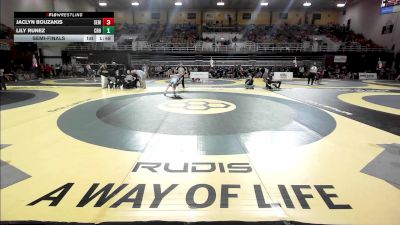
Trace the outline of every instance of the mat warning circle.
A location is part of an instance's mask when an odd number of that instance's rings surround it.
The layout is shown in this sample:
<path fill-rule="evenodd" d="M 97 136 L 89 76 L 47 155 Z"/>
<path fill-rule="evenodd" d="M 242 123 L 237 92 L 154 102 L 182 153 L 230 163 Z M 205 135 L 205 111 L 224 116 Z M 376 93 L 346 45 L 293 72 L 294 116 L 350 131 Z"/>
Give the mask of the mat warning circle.
<path fill-rule="evenodd" d="M 183 100 L 175 100 L 162 103 L 158 105 L 158 108 L 164 111 L 183 114 L 215 114 L 224 113 L 232 111 L 236 109 L 236 105 L 232 103 L 224 101 L 213 99 L 185 99 Z"/>

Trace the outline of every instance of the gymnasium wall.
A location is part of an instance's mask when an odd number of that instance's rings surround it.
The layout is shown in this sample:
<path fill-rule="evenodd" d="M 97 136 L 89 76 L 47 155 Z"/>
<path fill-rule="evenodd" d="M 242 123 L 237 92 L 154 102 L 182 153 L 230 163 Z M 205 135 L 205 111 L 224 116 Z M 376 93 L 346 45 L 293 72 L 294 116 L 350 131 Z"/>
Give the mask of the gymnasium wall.
<path fill-rule="evenodd" d="M 53 0 L 54 4 L 54 11 L 68 11 L 72 12 L 85 11 L 91 12 L 96 11 L 96 7 L 88 1 L 76 0 L 67 0 L 69 1 L 61 0 Z"/>
<path fill-rule="evenodd" d="M 251 11 L 239 11 L 238 14 L 238 23 L 239 25 L 256 24 L 258 25 L 263 24 L 270 24 L 270 11 L 261 10 L 257 12 Z M 251 19 L 243 19 L 243 15 L 247 13 L 251 13 Z"/>
<path fill-rule="evenodd" d="M 340 12 L 338 11 L 316 11 L 312 13 L 314 14 L 317 13 L 321 14 L 321 19 L 315 21 L 315 24 L 318 25 L 335 24 L 337 25 Z M 311 16 L 312 16 L 312 14 L 308 15 Z M 308 20 L 311 21 L 311 19 Z"/>
<path fill-rule="evenodd" d="M 135 11 L 115 11 L 115 21 L 118 23 L 123 23 L 146 24 L 158 24 L 156 23 L 165 24 L 167 23 L 172 24 L 189 24 L 187 23 L 196 24 L 200 24 L 201 20 L 200 11 L 193 10 L 187 11 L 169 11 L 168 13 L 165 11 L 139 11 L 133 10 Z M 194 19 L 188 19 L 188 13 L 195 13 L 196 15 Z M 155 18 L 153 14 L 159 14 L 159 19 Z M 133 20 L 128 19 L 133 17 Z"/>
<path fill-rule="evenodd" d="M 282 24 L 286 23 L 291 25 L 300 24 L 304 24 L 305 22 L 305 18 L 306 12 L 304 11 L 291 11 L 287 12 L 287 18 L 283 17 L 282 17 L 284 13 L 279 11 L 274 11 L 276 12 L 271 12 L 272 14 L 272 24 Z"/>
<path fill-rule="evenodd" d="M 395 46 L 395 51 L 400 53 L 400 13 L 387 14 L 383 15 L 380 14 L 380 1 L 363 0 L 361 1 L 355 1 L 351 4 L 348 4 L 345 15 L 341 14 L 339 20 L 339 24 L 347 25 L 347 21 L 350 19 L 351 21 L 350 28 L 357 33 L 361 33 L 367 38 L 372 40 L 376 43 L 387 48 L 391 49 L 394 44 Z M 394 24 L 393 32 L 389 34 L 382 34 L 382 28 L 390 24 Z"/>
<path fill-rule="evenodd" d="M 8 26 L 13 28 L 14 26 L 14 11 L 51 11 L 53 8 L 53 0 L 32 0 L 28 1 L 24 0 L 0 0 L 1 8 L 0 18 L 0 22 Z"/>
<path fill-rule="evenodd" d="M 224 26 L 227 26 L 229 22 L 229 14 L 232 19 L 232 24 L 236 23 L 236 16 L 239 25 L 255 24 L 260 25 L 268 25 L 270 24 L 277 25 L 285 23 L 293 25 L 305 23 L 307 14 L 309 24 L 311 24 L 313 14 L 321 14 L 321 19 L 315 20 L 314 24 L 319 25 L 336 24 L 339 16 L 339 12 L 335 10 L 325 11 L 312 11 L 307 13 L 303 10 L 292 10 L 288 12 L 287 18 L 282 18 L 281 11 L 273 11 L 262 9 L 258 9 L 254 10 L 238 10 L 237 12 L 234 10 L 204 10 L 202 14 L 200 10 L 178 10 L 166 12 L 167 11 L 143 11 L 137 10 L 115 11 L 115 19 L 117 23 L 153 24 L 165 24 L 168 22 L 171 24 L 201 24 L 201 16 L 204 24 L 209 22 L 214 23 L 217 21 L 223 22 Z M 152 13 L 160 13 L 160 19 L 152 19 Z M 188 13 L 195 13 L 195 19 L 188 19 Z M 246 19 L 243 15 L 248 13 L 252 14 L 250 18 Z"/>
<path fill-rule="evenodd" d="M 179 11 L 181 10 L 172 12 L 170 12 L 169 15 L 169 23 L 172 24 L 189 24 L 187 23 L 194 24 L 200 24 L 201 22 L 201 12 L 199 11 L 194 10 L 192 11 Z M 196 14 L 194 19 L 189 19 L 188 17 L 188 13 Z"/>
<path fill-rule="evenodd" d="M 155 24 L 159 22 L 161 24 L 165 24 L 167 20 L 167 13 L 162 11 L 135 11 L 134 14 L 134 23 L 137 24 Z M 155 13 L 160 13 L 160 18 L 158 19 L 153 19 L 151 15 Z M 121 21 L 116 20 L 117 24 L 118 23 Z"/>
<path fill-rule="evenodd" d="M 130 11 L 115 11 L 114 14 L 114 18 L 116 22 L 121 23 L 126 23 L 130 24 L 134 23 L 134 16 L 133 11 L 129 10 Z"/>
<path fill-rule="evenodd" d="M 219 10 L 221 11 L 215 10 L 205 11 L 203 13 L 203 22 L 205 23 L 210 22 L 214 23 L 217 21 L 221 22 L 222 20 L 225 27 L 226 26 L 227 26 L 229 22 L 228 20 L 229 16 L 227 15 L 230 15 L 232 19 L 232 23 L 235 23 L 236 18 L 235 15 L 235 10 Z"/>

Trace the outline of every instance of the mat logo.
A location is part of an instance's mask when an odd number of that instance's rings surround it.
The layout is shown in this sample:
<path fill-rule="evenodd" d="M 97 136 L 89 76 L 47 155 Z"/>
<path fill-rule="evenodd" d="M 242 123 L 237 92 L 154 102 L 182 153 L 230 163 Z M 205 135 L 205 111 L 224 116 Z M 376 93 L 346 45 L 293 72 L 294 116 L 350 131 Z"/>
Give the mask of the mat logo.
<path fill-rule="evenodd" d="M 223 102 L 221 103 L 214 103 L 202 100 L 189 100 L 191 101 L 186 101 L 182 103 L 176 102 L 171 102 L 165 105 L 168 107 L 173 108 L 181 108 L 187 110 L 207 110 L 215 108 L 227 108 L 231 105 L 229 105 Z"/>
<path fill-rule="evenodd" d="M 232 103 L 228 102 L 214 99 L 184 99 L 186 100 L 174 101 L 170 101 L 160 104 L 158 108 L 165 111 L 184 114 L 215 114 L 228 112 L 233 110 L 237 107 Z"/>
<path fill-rule="evenodd" d="M 331 199 L 338 198 L 338 194 L 332 193 L 335 188 L 333 185 L 314 185 L 302 184 L 290 185 L 278 184 L 275 190 L 270 190 L 271 187 L 266 188 L 265 184 L 230 183 L 230 184 L 218 183 L 215 179 L 213 184 L 202 183 L 198 184 L 158 183 L 159 184 L 145 183 L 134 184 L 126 183 L 119 184 L 113 183 L 108 183 L 102 187 L 101 183 L 93 183 L 76 204 L 75 207 L 79 208 L 87 206 L 90 202 L 95 207 L 100 207 L 105 206 L 111 208 L 117 208 L 123 205 L 133 208 L 159 208 L 164 200 L 168 206 L 172 197 L 175 201 L 177 196 L 181 196 L 181 204 L 173 204 L 179 208 L 183 207 L 186 209 L 198 209 L 211 207 L 218 203 L 219 208 L 229 208 L 231 204 L 240 204 L 239 198 L 252 199 L 254 208 L 267 208 L 311 209 L 310 200 L 319 195 L 321 199 L 329 209 L 353 209 L 349 204 L 339 204 Z M 193 162 L 191 165 L 192 171 L 203 172 L 215 171 L 218 164 L 220 173 L 227 170 L 232 173 L 237 172 L 247 173 L 253 171 L 249 163 L 230 163 L 226 165 L 222 163 Z M 35 200 L 27 205 L 34 206 L 45 201 L 50 206 L 57 206 L 72 188 L 76 184 L 72 183 L 66 183 L 66 184 Z M 137 172 L 139 168 L 148 170 L 155 173 L 163 163 L 148 163 L 138 162 L 133 169 L 133 172 Z M 165 163 L 163 169 L 167 172 L 174 172 L 169 167 L 169 163 Z M 182 171 L 189 172 L 189 163 L 183 163 L 184 166 Z M 269 192 L 276 193 L 277 198 L 271 199 Z M 208 169 L 196 167 L 201 166 L 207 165 Z M 144 200 L 147 203 L 150 199 L 151 204 L 142 204 Z M 247 193 L 243 196 L 243 190 Z M 152 180 L 159 180 L 156 177 Z"/>
<path fill-rule="evenodd" d="M 148 171 L 154 173 L 164 172 L 173 173 L 210 173 L 214 172 L 225 173 L 248 173 L 252 172 L 252 168 L 249 163 L 231 163 L 225 164 L 223 163 L 205 162 L 179 163 L 179 165 L 172 165 L 172 163 L 150 162 L 137 162 L 131 172 L 143 172 Z"/>
<path fill-rule="evenodd" d="M 338 195 L 333 193 L 334 185 L 288 185 L 278 184 L 276 189 L 271 192 L 276 193 L 275 198 L 271 199 L 265 187 L 260 184 L 249 185 L 243 184 L 220 184 L 216 185 L 204 184 L 195 184 L 191 186 L 175 184 L 147 184 L 143 183 L 134 185 L 125 183 L 121 184 L 109 183 L 103 186 L 99 183 L 93 183 L 76 204 L 75 207 L 80 208 L 90 205 L 93 207 L 101 207 L 105 206 L 111 208 L 125 207 L 136 208 L 159 208 L 164 200 L 166 205 L 170 204 L 171 199 L 176 200 L 176 196 L 182 196 L 181 204 L 175 204 L 178 209 L 199 209 L 211 207 L 217 204 L 221 208 L 229 208 L 234 204 L 241 204 L 240 198 L 245 198 L 246 203 L 251 199 L 255 208 L 267 208 L 310 209 L 314 203 L 310 203 L 315 198 L 321 198 L 315 201 L 323 201 L 327 208 L 339 210 L 348 209 L 353 209 L 349 204 L 339 204 L 337 199 Z M 34 206 L 40 203 L 44 203 L 50 206 L 57 206 L 67 195 L 75 184 L 73 183 L 68 183 L 56 189 L 28 204 L 28 206 Z M 149 204 L 143 204 L 143 201 L 152 203 Z M 243 194 L 243 190 L 246 190 L 246 194 Z"/>

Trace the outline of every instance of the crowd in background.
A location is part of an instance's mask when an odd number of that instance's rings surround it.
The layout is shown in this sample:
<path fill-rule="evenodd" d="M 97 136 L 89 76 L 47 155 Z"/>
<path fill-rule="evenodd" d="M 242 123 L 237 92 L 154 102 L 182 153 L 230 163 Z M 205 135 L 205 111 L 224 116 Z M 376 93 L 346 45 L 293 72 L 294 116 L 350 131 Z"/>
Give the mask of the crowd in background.
<path fill-rule="evenodd" d="M 240 79 L 246 78 L 250 76 L 256 78 L 261 78 L 263 74 L 263 69 L 269 73 L 280 72 L 293 72 L 294 77 L 302 78 L 306 78 L 310 72 L 311 66 L 304 65 L 294 66 L 248 66 L 235 65 L 231 66 L 217 66 L 213 67 L 207 66 L 186 66 L 189 72 L 210 72 L 211 78 Z M 341 63 L 328 66 L 318 66 L 318 71 L 316 72 L 324 78 L 335 79 L 358 79 L 358 71 L 354 71 L 348 67 L 348 64 Z M 150 66 L 149 71 L 149 76 L 153 78 L 168 78 L 170 75 L 178 73 L 177 72 L 174 66 L 154 65 L 156 66 Z M 400 71 L 386 67 L 382 67 L 374 70 L 368 70 L 363 72 L 376 72 L 379 79 L 395 79 L 398 75 Z"/>
<path fill-rule="evenodd" d="M 317 25 L 290 25 L 286 24 L 276 25 L 257 25 L 237 26 L 237 32 L 243 38 L 235 37 L 230 40 L 224 40 L 207 38 L 203 38 L 196 24 L 177 24 L 173 25 L 157 24 L 118 24 L 117 22 L 115 31 L 116 41 L 122 34 L 132 35 L 136 35 L 136 41 L 146 41 L 152 43 L 171 43 L 171 48 L 175 44 L 193 44 L 199 41 L 218 43 L 225 45 L 229 45 L 233 42 L 275 43 L 301 43 L 305 41 L 310 41 L 311 35 L 324 35 L 334 41 L 342 43 L 342 48 L 356 45 L 371 48 L 375 48 L 380 47 L 371 40 L 367 39 L 361 34 L 356 34 L 345 26 L 335 25 L 315 26 Z M 0 39 L 5 40 L 12 40 L 14 30 L 0 23 Z M 127 45 L 131 45 L 133 41 L 124 39 L 118 44 Z"/>
<path fill-rule="evenodd" d="M 199 30 L 197 25 L 189 24 L 166 25 L 156 24 L 147 25 L 145 24 L 128 24 L 117 24 L 116 34 L 122 34 L 137 35 L 137 41 L 147 41 L 151 43 L 172 43 L 192 44 L 198 41 L 213 42 L 215 43 L 220 42 L 224 45 L 228 45 L 234 42 L 274 43 L 301 43 L 305 41 L 311 41 L 311 36 L 316 35 L 324 35 L 336 42 L 341 42 L 343 47 L 357 45 L 372 48 L 380 47 L 372 41 L 366 38 L 361 34 L 357 34 L 350 30 L 345 26 L 333 25 L 326 25 L 322 26 L 312 25 L 290 25 L 286 24 L 276 25 L 255 25 L 239 26 L 236 31 L 243 38 L 235 37 L 230 40 L 223 40 L 207 38 L 203 38 Z M 128 41 L 122 44 L 130 44 Z"/>
<path fill-rule="evenodd" d="M 26 69 L 23 65 L 13 65 L 10 72 L 2 70 L 3 81 L 12 81 L 38 79 L 65 78 L 78 77 L 84 77 L 92 79 L 96 81 L 96 76 L 99 77 L 103 72 L 107 71 L 107 76 L 124 78 L 130 74 L 126 71 L 139 70 L 143 70 L 143 65 L 131 65 L 129 66 L 115 63 L 109 64 L 108 69 L 105 63 L 97 64 L 82 64 L 78 63 L 73 65 L 69 64 L 58 65 L 40 64 L 35 68 L 30 68 Z M 295 66 L 247 66 L 236 65 L 232 66 L 185 66 L 190 76 L 190 72 L 210 72 L 210 78 L 219 79 L 233 79 L 260 78 L 264 78 L 266 74 L 272 76 L 274 72 L 293 72 L 294 77 L 307 78 L 311 71 L 311 66 L 301 65 L 297 67 Z M 316 73 L 317 77 L 335 79 L 358 79 L 358 72 L 349 70 L 347 64 L 336 64 L 336 65 L 324 67 L 320 65 Z M 151 65 L 146 68 L 146 74 L 153 79 L 168 79 L 170 76 L 178 73 L 176 64 L 172 66 L 158 65 Z M 394 79 L 399 78 L 399 70 L 382 67 L 378 68 L 374 71 L 364 71 L 367 72 L 376 72 L 379 79 Z M 132 73 L 132 83 L 130 83 L 134 88 L 137 86 L 135 81 L 139 79 Z"/>
<path fill-rule="evenodd" d="M 157 24 L 145 25 L 147 24 L 116 24 L 116 36 L 119 36 L 123 34 L 133 35 L 137 35 L 136 41 L 141 41 L 170 43 L 194 43 L 199 39 L 199 35 L 196 25 L 188 24 L 165 25 Z"/>
<path fill-rule="evenodd" d="M 290 25 L 285 24 L 277 26 L 260 26 L 250 25 L 239 28 L 242 37 L 233 37 L 232 40 L 218 40 L 222 45 L 227 45 L 233 42 L 247 41 L 256 42 L 287 43 L 294 42 L 296 43 L 308 40 L 311 35 L 325 35 L 334 40 L 343 42 L 343 46 L 351 45 L 355 42 L 366 47 L 378 47 L 372 41 L 365 39 L 362 35 L 356 34 L 345 27 L 336 25 L 322 26 L 300 25 Z M 52 65 L 40 63 L 33 69 L 30 61 L 32 56 L 37 48 L 28 43 L 20 43 L 14 45 L 17 47 L 25 46 L 25 49 L 12 53 L 21 59 L 6 65 L 0 65 L 4 69 L 4 73 L 15 79 L 47 78 L 79 76 L 84 73 L 83 65 L 75 64 Z M 130 34 L 133 33 L 138 34 L 138 39 L 146 40 L 151 39 L 156 42 L 172 43 L 172 45 L 180 43 L 193 43 L 198 40 L 215 43 L 217 40 L 209 38 L 202 39 L 197 26 L 192 24 L 174 25 L 169 26 L 157 24 L 148 25 L 128 24 L 117 24 L 117 33 L 122 34 L 126 33 Z M 251 68 L 236 66 L 226 66 L 210 68 L 200 66 L 189 67 L 189 71 L 210 71 L 213 77 L 218 78 L 243 78 L 251 74 L 257 77 L 258 72 L 256 68 Z M 349 71 L 346 65 L 333 65 L 326 68 L 326 76 L 332 78 L 351 78 L 353 73 L 362 71 Z M 153 77 L 167 77 L 175 72 L 173 67 L 169 68 L 165 66 L 152 66 L 151 71 L 149 75 Z M 302 77 L 305 72 L 306 74 L 307 68 L 297 67 L 279 67 L 269 68 L 269 71 L 293 71 L 296 76 Z M 399 72 L 394 69 L 383 67 L 371 72 L 377 72 L 379 78 L 392 78 Z M 0 28 L 0 38 L 4 40 L 12 40 L 13 29 L 1 24 Z"/>
<path fill-rule="evenodd" d="M 1 23 L 0 24 L 0 39 L 7 40 L 13 39 L 13 29 Z"/>
<path fill-rule="evenodd" d="M 257 43 L 300 43 L 306 41 L 310 41 L 309 36 L 319 34 L 319 28 L 317 27 L 305 25 L 284 25 L 277 26 L 267 25 L 252 25 L 245 27 L 242 32 L 244 38 L 240 41 L 249 41 Z"/>

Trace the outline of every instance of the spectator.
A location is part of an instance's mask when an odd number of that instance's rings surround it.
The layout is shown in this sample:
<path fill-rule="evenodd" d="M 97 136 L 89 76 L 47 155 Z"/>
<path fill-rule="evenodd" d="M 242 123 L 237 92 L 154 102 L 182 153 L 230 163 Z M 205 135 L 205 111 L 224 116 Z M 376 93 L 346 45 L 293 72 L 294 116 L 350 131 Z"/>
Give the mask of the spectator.
<path fill-rule="evenodd" d="M 3 90 L 5 91 L 6 89 L 7 91 L 6 84 L 4 73 L 4 69 L 0 68 L 0 91 Z"/>

